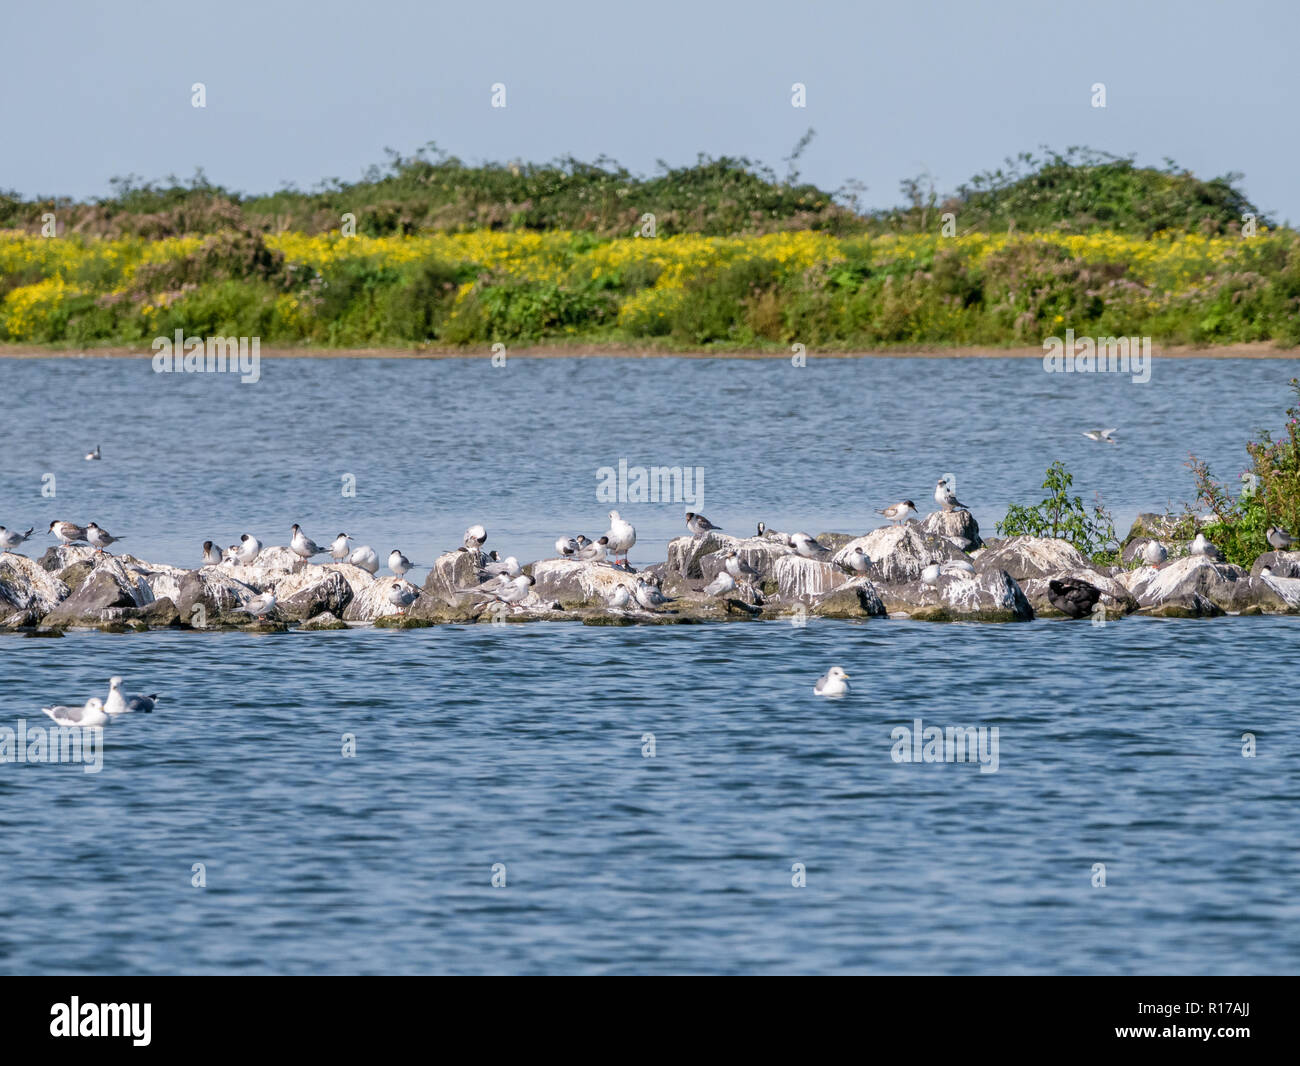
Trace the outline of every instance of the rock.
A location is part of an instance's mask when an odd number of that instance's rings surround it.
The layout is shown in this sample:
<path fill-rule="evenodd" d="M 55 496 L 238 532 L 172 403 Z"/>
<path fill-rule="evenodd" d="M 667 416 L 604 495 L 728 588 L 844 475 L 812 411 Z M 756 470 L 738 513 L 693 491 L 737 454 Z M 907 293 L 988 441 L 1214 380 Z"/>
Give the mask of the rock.
<path fill-rule="evenodd" d="M 4 616 L 0 618 L 0 631 L 13 631 L 35 627 L 40 621 L 40 612 L 33 610 L 21 610 Z"/>
<path fill-rule="evenodd" d="M 1053 577 L 1096 568 L 1077 548 L 1064 539 L 1026 536 L 1016 536 L 1004 540 L 982 552 L 975 561 L 977 573 L 989 570 L 1004 570 L 1019 582 L 1031 579 Z"/>
<path fill-rule="evenodd" d="M 887 612 L 878 590 L 868 578 L 851 578 L 828 592 L 816 597 L 809 612 L 821 617 L 840 618 L 886 617 Z"/>
<path fill-rule="evenodd" d="M 70 592 L 70 587 L 38 563 L 24 556 L 6 553 L 0 555 L 0 613 L 31 610 L 43 615 L 54 609 Z"/>
<path fill-rule="evenodd" d="M 1165 564 L 1162 568 L 1144 567 L 1126 574 L 1121 579 L 1136 600 L 1142 613 L 1171 617 L 1201 617 L 1242 610 L 1256 602 L 1265 610 L 1266 602 L 1277 605 L 1281 597 L 1259 581 L 1253 581 L 1247 571 L 1233 564 L 1217 563 L 1204 556 L 1187 556 Z"/>
<path fill-rule="evenodd" d="M 923 530 L 918 523 L 906 523 L 902 525 L 881 527 L 864 536 L 855 538 L 833 555 L 833 564 L 843 572 L 847 556 L 859 547 L 871 561 L 871 570 L 868 575 L 878 584 L 899 584 L 918 581 L 924 568 L 932 561 L 944 562 L 967 557 L 945 537 Z"/>
<path fill-rule="evenodd" d="M 136 607 L 148 602 L 133 577 L 117 558 L 105 558 L 79 587 L 46 614 L 43 620 L 44 625 L 77 625 L 92 626 L 108 621 L 121 621 L 123 609 Z"/>
<path fill-rule="evenodd" d="M 637 576 L 609 563 L 566 559 L 544 559 L 531 565 L 531 573 L 536 583 L 532 592 L 541 600 L 558 602 L 564 609 L 588 607 L 605 608 L 608 596 L 618 585 L 626 585 L 631 592 L 635 587 Z"/>
<path fill-rule="evenodd" d="M 136 609 L 133 617 L 146 624 L 146 628 L 175 628 L 182 625 L 182 619 L 177 608 L 172 600 L 166 596 Z"/>
<path fill-rule="evenodd" d="M 316 631 L 345 629 L 349 628 L 346 623 L 327 610 L 311 618 L 299 626 L 300 631 Z"/>
<path fill-rule="evenodd" d="M 983 543 L 980 537 L 978 524 L 969 510 L 955 510 L 949 513 L 941 510 L 928 514 L 920 524 L 921 531 L 943 537 L 953 542 L 958 549 L 969 553 L 978 550 Z"/>
<path fill-rule="evenodd" d="M 465 604 L 465 596 L 456 590 L 461 589 L 471 589 L 481 583 L 477 575 L 481 560 L 481 553 L 459 550 L 442 554 L 437 558 L 424 583 L 423 590 L 435 603 L 448 607 L 459 608 Z"/>
<path fill-rule="evenodd" d="M 714 554 L 740 548 L 742 539 L 715 530 L 700 536 L 684 536 L 673 539 L 668 546 L 667 568 L 685 578 L 711 580 L 711 576 L 706 576 L 702 563 L 705 558 Z M 754 547 L 775 552 L 791 552 L 794 550 L 772 541 L 750 538 Z M 720 558 L 714 560 L 712 576 L 716 576 L 720 563 Z"/>
<path fill-rule="evenodd" d="M 202 628 L 225 623 L 246 624 L 248 615 L 237 610 L 246 600 L 258 594 L 262 590 L 233 576 L 233 570 L 251 571 L 253 568 L 229 568 L 222 566 L 211 566 L 187 572 L 180 578 L 174 601 L 180 616 L 186 624 Z M 196 611 L 196 607 L 202 607 L 202 611 Z"/>
<path fill-rule="evenodd" d="M 1253 563 L 1250 572 L 1252 576 L 1258 578 L 1264 568 L 1270 569 L 1274 577 L 1281 578 L 1300 578 L 1300 551 L 1268 551 L 1257 557 Z"/>
<path fill-rule="evenodd" d="M 914 620 L 1006 622 L 1029 621 L 1034 618 L 1034 611 L 1017 582 L 1004 571 L 998 570 L 972 574 L 964 571 L 943 572 L 934 587 L 918 581 L 878 587 L 889 613 L 903 613 Z"/>
<path fill-rule="evenodd" d="M 832 552 L 836 552 L 856 538 L 853 534 L 830 532 L 822 532 L 815 535 L 814 539 L 820 544 Z"/>
<path fill-rule="evenodd" d="M 305 620 L 325 612 L 341 617 L 353 597 L 353 590 L 341 573 L 323 567 L 307 565 L 296 572 L 277 579 L 273 585 L 277 600 L 276 613 L 285 620 Z"/>
<path fill-rule="evenodd" d="M 764 572 L 764 587 L 771 587 L 775 598 L 787 604 L 799 601 L 809 602 L 828 594 L 845 583 L 846 572 L 834 566 L 829 560 L 813 560 L 791 552 L 772 557 L 770 569 Z"/>
<path fill-rule="evenodd" d="M 1252 577 L 1256 602 L 1253 606 L 1258 607 L 1261 613 L 1300 613 L 1300 577 L 1280 577 L 1275 574 Z M 1276 596 L 1277 602 L 1273 610 L 1269 610 L 1270 598 L 1265 591 Z"/>

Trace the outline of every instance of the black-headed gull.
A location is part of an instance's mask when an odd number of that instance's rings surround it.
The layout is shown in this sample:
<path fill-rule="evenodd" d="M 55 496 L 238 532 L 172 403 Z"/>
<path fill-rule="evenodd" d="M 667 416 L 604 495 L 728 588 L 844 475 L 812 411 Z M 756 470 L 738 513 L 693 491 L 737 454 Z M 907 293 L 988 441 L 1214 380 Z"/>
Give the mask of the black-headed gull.
<path fill-rule="evenodd" d="M 221 551 L 215 547 L 214 542 L 208 540 L 203 542 L 202 551 L 203 566 L 211 566 L 220 564 L 223 560 L 223 556 Z"/>

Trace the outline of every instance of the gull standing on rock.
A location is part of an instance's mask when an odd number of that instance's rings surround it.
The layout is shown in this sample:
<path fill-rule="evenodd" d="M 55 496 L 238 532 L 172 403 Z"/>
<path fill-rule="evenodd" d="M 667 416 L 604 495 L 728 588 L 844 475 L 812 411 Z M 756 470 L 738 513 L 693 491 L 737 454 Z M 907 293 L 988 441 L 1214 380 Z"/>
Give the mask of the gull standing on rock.
<path fill-rule="evenodd" d="M 791 535 L 791 544 L 799 555 L 808 558 L 818 558 L 829 554 L 829 550 L 818 542 L 815 538 L 805 532 L 797 532 Z"/>
<path fill-rule="evenodd" d="M 351 550 L 349 542 L 351 538 L 345 533 L 339 533 L 330 546 L 330 554 L 332 559 L 337 562 L 345 560 L 349 555 Z"/>
<path fill-rule="evenodd" d="M 103 703 L 98 697 L 92 697 L 81 707 L 59 705 L 41 708 L 42 711 L 60 725 L 82 727 L 102 727 L 111 720 L 105 712 Z"/>
<path fill-rule="evenodd" d="M 1273 526 L 1268 528 L 1266 538 L 1271 547 L 1279 551 L 1286 551 L 1291 549 L 1296 541 L 1284 530 L 1280 527 Z M 0 535 L 3 531 L 3 527 L 0 527 Z"/>
<path fill-rule="evenodd" d="M 242 565 L 252 565 L 262 550 L 262 544 L 258 539 L 246 533 L 241 535 L 241 542 L 235 552 L 235 558 Z"/>
<path fill-rule="evenodd" d="M 123 538 L 112 536 L 92 521 L 86 527 L 85 531 L 88 542 L 96 548 L 98 552 L 105 553 L 108 547 Z"/>
<path fill-rule="evenodd" d="M 310 560 L 314 555 L 323 553 L 329 550 L 319 546 L 304 534 L 299 525 L 295 523 L 291 528 L 292 535 L 289 547 L 296 554 L 305 560 Z"/>
<path fill-rule="evenodd" d="M 833 698 L 845 695 L 851 690 L 846 680 L 851 677 L 838 666 L 834 666 L 814 683 L 814 695 Z"/>
<path fill-rule="evenodd" d="M 917 511 L 914 503 L 909 499 L 895 504 L 885 509 L 878 509 L 877 512 L 896 524 L 906 522 L 909 516 Z"/>
<path fill-rule="evenodd" d="M 1142 559 L 1146 564 L 1158 569 L 1166 561 L 1168 554 L 1167 548 L 1159 541 L 1152 539 L 1145 544 L 1142 550 Z"/>
<path fill-rule="evenodd" d="M 85 528 L 70 522 L 55 520 L 50 523 L 49 532 L 65 545 L 72 545 L 78 543 L 85 543 L 87 538 Z"/>
<path fill-rule="evenodd" d="M 957 500 L 955 493 L 947 483 L 946 479 L 940 479 L 937 484 L 934 496 L 935 500 L 945 512 L 951 512 L 955 510 L 965 510 L 969 511 L 969 507 Z"/>
<path fill-rule="evenodd" d="M 631 524 L 622 519 L 618 511 L 609 511 L 610 528 L 605 535 L 609 549 L 615 556 L 615 564 L 619 563 L 618 556 L 621 552 L 623 556 L 623 564 L 627 566 L 627 554 L 636 541 L 636 531 Z"/>
<path fill-rule="evenodd" d="M 223 561 L 221 551 L 215 547 L 214 542 L 208 540 L 203 542 L 202 551 L 203 566 L 209 566 L 218 565 Z"/>
<path fill-rule="evenodd" d="M 685 516 L 687 528 L 694 536 L 701 536 L 713 530 L 721 531 L 721 527 L 717 527 L 701 514 L 687 512 Z"/>
<path fill-rule="evenodd" d="M 152 712 L 159 697 L 158 693 L 147 695 L 138 694 L 129 698 L 125 698 L 120 690 L 124 678 L 118 676 L 110 678 L 110 691 L 107 699 L 104 704 L 104 712 L 111 716 L 132 712 Z"/>
<path fill-rule="evenodd" d="M 388 561 L 388 567 L 398 578 L 402 578 L 412 567 L 410 560 L 403 554 L 398 549 L 394 548 L 390 554 Z"/>
<path fill-rule="evenodd" d="M 379 567 L 379 560 L 376 552 L 369 545 L 363 545 L 352 551 L 348 558 L 348 562 L 372 575 L 376 574 Z"/>
<path fill-rule="evenodd" d="M 24 533 L 14 530 L 8 530 L 0 525 L 0 552 L 10 552 L 28 539 L 33 532 L 34 527 L 30 528 Z"/>

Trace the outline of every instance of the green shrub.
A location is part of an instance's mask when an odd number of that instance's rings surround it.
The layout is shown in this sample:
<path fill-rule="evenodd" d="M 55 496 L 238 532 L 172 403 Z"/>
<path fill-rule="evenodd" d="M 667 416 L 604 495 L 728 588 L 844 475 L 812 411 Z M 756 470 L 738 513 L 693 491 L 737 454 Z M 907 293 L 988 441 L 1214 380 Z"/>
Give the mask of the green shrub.
<path fill-rule="evenodd" d="M 1111 515 L 1102 505 L 1099 498 L 1089 509 L 1079 497 L 1068 494 L 1074 478 L 1058 460 L 1048 468 L 1043 486 L 1050 494 L 1037 505 L 1026 507 L 1009 503 L 1004 519 L 997 525 L 998 535 L 1047 537 L 1067 540 L 1083 554 L 1100 563 L 1111 563 L 1118 556 L 1119 546 Z"/>

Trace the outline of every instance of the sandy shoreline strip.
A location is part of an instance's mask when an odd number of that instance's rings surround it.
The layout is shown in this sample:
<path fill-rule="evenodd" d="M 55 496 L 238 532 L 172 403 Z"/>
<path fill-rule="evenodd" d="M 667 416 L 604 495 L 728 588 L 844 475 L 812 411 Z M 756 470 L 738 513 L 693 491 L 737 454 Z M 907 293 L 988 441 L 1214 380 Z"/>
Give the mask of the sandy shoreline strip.
<path fill-rule="evenodd" d="M 650 358 L 787 360 L 792 357 L 789 349 L 717 351 L 680 351 L 609 344 L 561 344 L 508 347 L 507 358 Z M 379 359 L 491 359 L 491 348 L 371 348 L 337 349 L 267 345 L 259 349 L 262 358 Z M 905 358 L 958 359 L 981 358 L 1043 358 L 1042 346 L 1001 348 L 977 347 L 927 348 L 895 348 L 867 351 L 819 351 L 811 347 L 806 354 L 811 359 Z M 1153 345 L 1152 354 L 1154 358 L 1239 359 L 1300 359 L 1300 348 L 1280 348 L 1270 341 L 1203 348 Z M 58 358 L 151 358 L 154 351 L 150 347 L 42 348 L 12 344 L 0 344 L 0 358 L 33 359 Z"/>

